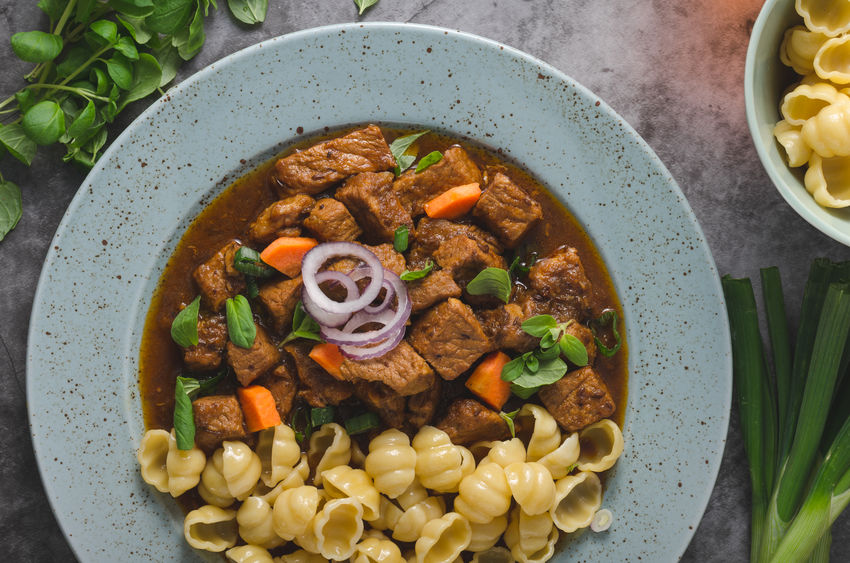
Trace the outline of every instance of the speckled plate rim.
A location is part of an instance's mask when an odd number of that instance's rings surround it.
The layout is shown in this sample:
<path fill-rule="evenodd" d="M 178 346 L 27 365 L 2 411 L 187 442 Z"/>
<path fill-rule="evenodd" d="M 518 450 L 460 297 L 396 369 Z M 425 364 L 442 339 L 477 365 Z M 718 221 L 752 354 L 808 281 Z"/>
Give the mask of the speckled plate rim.
<path fill-rule="evenodd" d="M 599 206 L 626 207 L 632 222 L 612 228 L 643 233 L 650 241 L 642 256 L 651 261 L 652 272 L 647 272 L 648 264 L 634 272 L 612 264 L 611 257 L 626 252 L 598 243 L 608 235 L 601 231 L 588 228 L 609 268 L 626 312 L 626 331 L 630 340 L 630 400 L 626 414 L 626 454 L 608 481 L 613 483 L 605 497 L 617 504 L 619 495 L 635 496 L 627 514 L 637 517 L 604 535 L 582 534 L 571 543 L 578 544 L 578 554 L 570 549 L 569 556 L 607 553 L 609 560 L 635 560 L 655 554 L 655 560 L 676 559 L 683 553 L 704 512 L 718 472 L 728 425 L 731 396 L 731 356 L 723 297 L 716 269 L 700 226 L 677 184 L 658 158 L 633 129 L 595 95 L 553 67 L 515 49 L 469 34 L 435 27 L 411 24 L 380 23 L 335 25 L 297 32 L 262 42 L 220 60 L 176 86 L 144 112 L 113 143 L 77 193 L 56 232 L 39 279 L 31 317 L 27 369 L 27 398 L 33 444 L 45 488 L 57 518 L 77 556 L 83 561 L 95 561 L 94 553 L 129 540 L 107 533 L 117 525 L 107 517 L 119 514 L 114 506 L 99 505 L 101 498 L 86 499 L 85 493 L 97 496 L 99 482 L 86 476 L 97 464 L 84 459 L 92 451 L 76 436 L 69 436 L 46 421 L 68 417 L 68 422 L 97 421 L 74 412 L 74 382 L 59 383 L 57 393 L 43 393 L 44 386 L 62 376 L 52 355 L 68 352 L 68 345 L 82 336 L 74 333 L 60 347 L 57 336 L 48 330 L 56 325 L 54 310 L 59 304 L 55 291 L 67 296 L 83 295 L 65 287 L 70 281 L 51 278 L 52 268 L 72 259 L 63 245 L 67 239 L 84 238 L 92 244 L 89 250 L 100 250 L 97 234 L 81 237 L 78 231 L 86 226 L 97 229 L 90 216 L 85 226 L 79 226 L 80 212 L 97 201 L 103 192 L 111 193 L 102 185 L 107 168 L 120 161 L 129 141 L 143 128 L 150 128 L 158 114 L 168 115 L 166 106 L 190 97 L 214 78 L 267 51 L 346 33 L 363 34 L 377 41 L 387 35 L 397 37 L 400 45 L 409 37 L 433 41 L 434 46 L 459 44 L 520 73 L 530 73 L 528 87 L 533 94 L 568 99 L 589 117 L 600 118 L 616 132 L 616 143 L 604 148 L 619 151 L 645 168 L 634 172 L 638 184 L 616 194 L 623 200 L 597 202 Z M 130 443 L 118 436 L 117 465 L 112 476 L 109 470 L 117 460 L 101 464 L 102 478 L 132 483 L 139 496 L 125 509 L 136 518 L 147 517 L 138 508 L 179 519 L 176 503 L 141 483 L 131 449 L 138 444 L 141 428 L 129 429 Z M 124 427 L 138 422 L 138 392 L 125 386 L 135 380 L 135 355 L 116 359 L 122 375 L 109 393 L 102 394 L 106 404 L 120 407 Z M 676 305 L 676 312 L 698 322 L 703 321 L 705 326 L 663 326 L 662 333 L 680 338 L 676 342 L 645 346 L 640 337 L 644 329 L 638 322 L 658 321 Z M 677 375 L 694 377 L 677 388 L 700 387 L 682 394 L 672 390 L 664 400 L 652 395 L 655 413 L 649 413 L 653 404 L 634 405 L 653 382 L 644 380 L 650 373 L 669 377 L 669 368 L 686 370 Z M 121 311 L 122 319 L 111 318 L 109 329 L 129 331 L 137 346 L 140 327 L 126 328 L 127 319 L 144 319 L 149 299 Z M 662 218 L 652 215 L 655 203 L 644 203 L 648 192 L 670 205 L 672 227 L 688 231 L 673 234 Z M 225 182 L 211 180 L 188 207 L 197 212 L 209 198 L 219 192 Z M 561 199 L 575 201 L 596 196 L 564 184 L 550 186 Z M 167 258 L 186 224 L 180 224 L 154 249 Z M 655 435 L 648 438 L 631 424 L 643 418 L 669 417 L 655 423 Z M 655 439 L 658 451 L 640 454 L 631 451 L 632 439 Z M 245 172 L 237 157 L 222 164 L 225 178 Z M 659 271 L 667 272 L 667 265 L 688 268 L 673 275 L 673 283 L 652 277 Z M 90 314 L 63 310 L 81 328 L 90 327 Z M 648 512 L 654 501 L 666 508 L 655 514 L 643 514 L 636 498 L 645 500 Z M 92 436 L 112 444 L 112 433 L 95 425 Z M 146 288 L 154 287 L 159 271 L 147 272 Z M 685 431 L 700 444 L 678 440 L 682 423 Z M 672 480 L 650 483 L 660 476 L 675 478 L 679 474 L 678 491 Z M 593 186 L 614 184 L 618 177 L 611 180 L 595 179 Z M 580 204 L 572 210 L 581 222 L 584 209 Z M 695 412 L 707 417 L 696 427 Z M 181 527 L 173 522 L 166 527 L 173 533 Z M 586 133 L 589 142 L 603 133 Z M 96 531 L 87 537 L 78 532 L 83 529 Z M 402 118 L 389 121 L 424 123 Z M 687 345 L 697 339 L 700 349 Z M 257 149 L 250 156 L 269 153 Z M 542 129 L 551 119 L 536 124 Z M 666 247 L 669 253 L 652 253 Z M 94 536 L 102 543 L 92 545 Z M 464 134 L 461 126 L 453 133 Z M 698 314 L 686 308 L 702 309 Z M 643 469 L 631 466 L 643 462 Z M 675 472 L 667 468 L 680 464 Z"/>

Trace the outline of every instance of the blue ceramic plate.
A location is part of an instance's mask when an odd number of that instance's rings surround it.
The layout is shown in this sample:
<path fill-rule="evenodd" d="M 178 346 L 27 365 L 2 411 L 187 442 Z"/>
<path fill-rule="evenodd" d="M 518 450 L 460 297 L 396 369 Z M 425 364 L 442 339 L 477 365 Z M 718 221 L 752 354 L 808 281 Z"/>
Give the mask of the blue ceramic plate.
<path fill-rule="evenodd" d="M 675 561 L 684 551 L 709 499 L 723 451 L 731 393 L 731 357 L 724 304 L 716 269 L 698 224 L 679 188 L 653 152 L 625 122 L 588 90 L 541 61 L 490 40 L 429 26 L 385 24 L 332 26 L 295 33 L 264 42 L 219 61 L 177 86 L 150 107 L 115 141 L 81 187 L 57 231 L 41 275 L 30 324 L 27 376 L 31 432 L 44 484 L 62 528 L 80 560 L 165 561 L 203 559 L 182 540 L 182 515 L 176 503 L 140 480 L 135 454 L 144 430 L 137 381 L 138 350 L 146 312 L 162 269 L 191 220 L 230 182 L 299 137 L 331 127 L 372 122 L 422 126 L 477 140 L 524 166 L 563 201 L 591 235 L 609 269 L 624 308 L 631 376 L 624 432 L 626 451 L 608 480 L 604 503 L 616 517 L 608 533 L 582 533 L 561 547 L 555 561 Z"/>

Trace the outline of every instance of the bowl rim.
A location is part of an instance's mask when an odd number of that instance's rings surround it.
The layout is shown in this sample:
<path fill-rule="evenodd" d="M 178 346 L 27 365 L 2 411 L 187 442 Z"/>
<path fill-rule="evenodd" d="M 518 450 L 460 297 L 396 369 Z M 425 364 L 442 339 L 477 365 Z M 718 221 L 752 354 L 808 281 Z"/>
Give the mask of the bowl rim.
<path fill-rule="evenodd" d="M 754 79 L 757 51 L 765 27 L 774 10 L 784 2 L 789 0 L 767 0 L 762 7 L 751 31 L 745 60 L 744 89 L 746 119 L 752 142 L 758 154 L 761 165 L 782 197 L 794 210 L 802 218 L 817 230 L 838 242 L 850 247 L 850 231 L 845 232 L 826 222 L 820 217 L 820 213 L 827 213 L 826 209 L 821 207 L 814 211 L 803 203 L 799 195 L 795 193 L 775 167 L 770 164 L 770 148 L 760 141 L 758 120 L 755 97 L 756 84 Z M 807 191 L 805 197 L 812 197 Z"/>

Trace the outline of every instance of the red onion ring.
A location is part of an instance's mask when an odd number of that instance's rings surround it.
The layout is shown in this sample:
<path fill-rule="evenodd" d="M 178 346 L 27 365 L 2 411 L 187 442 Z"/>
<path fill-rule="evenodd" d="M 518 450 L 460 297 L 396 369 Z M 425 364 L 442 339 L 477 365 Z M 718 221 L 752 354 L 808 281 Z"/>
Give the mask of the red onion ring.
<path fill-rule="evenodd" d="M 347 346 L 343 345 L 339 346 L 340 352 L 345 356 L 351 359 L 358 360 L 364 360 L 379 357 L 391 351 L 400 343 L 406 332 L 404 324 L 396 332 L 381 343 L 373 347 L 353 346 Z"/>
<path fill-rule="evenodd" d="M 373 306 L 371 304 L 363 309 L 366 313 L 378 313 L 385 310 L 392 302 L 395 292 L 391 283 L 385 278 L 381 286 L 385 289 L 385 294 L 383 300 L 378 304 Z"/>
<path fill-rule="evenodd" d="M 302 304 L 305 310 L 320 326 L 337 327 L 345 324 L 351 317 L 353 313 L 331 313 L 317 306 L 305 289 L 302 284 L 301 296 Z"/>
<path fill-rule="evenodd" d="M 318 245 L 306 253 L 302 261 L 302 275 L 304 290 L 316 307 L 328 313 L 337 314 L 353 313 L 361 310 L 372 303 L 380 292 L 384 276 L 384 268 L 376 255 L 362 246 L 351 242 L 331 242 Z M 370 271 L 370 283 L 357 298 L 340 302 L 334 301 L 327 297 L 318 285 L 316 278 L 322 265 L 332 258 L 353 256 L 365 262 Z"/>

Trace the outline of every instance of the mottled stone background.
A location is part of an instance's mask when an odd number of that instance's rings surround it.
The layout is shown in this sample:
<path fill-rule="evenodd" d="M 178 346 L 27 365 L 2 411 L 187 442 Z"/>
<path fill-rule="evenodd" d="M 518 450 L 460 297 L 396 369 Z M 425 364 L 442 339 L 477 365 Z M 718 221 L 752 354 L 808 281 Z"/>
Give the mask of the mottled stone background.
<path fill-rule="evenodd" d="M 782 269 L 793 325 L 811 258 L 818 255 L 850 260 L 850 250 L 830 240 L 799 218 L 782 200 L 761 168 L 746 129 L 743 94 L 744 59 L 749 33 L 761 4 L 760 0 L 716 0 L 712 2 L 683 2 L 674 0 L 383 0 L 363 17 L 364 21 L 406 21 L 451 27 L 501 41 L 547 61 L 594 91 L 634 126 L 660 156 L 680 184 L 703 227 L 720 272 L 757 278 L 759 266 L 778 265 Z M 51 236 L 85 174 L 61 163 L 60 148 L 43 149 L 30 169 L 4 158 L 2 173 L 23 187 L 25 211 L 19 227 L 0 244 L 0 486 L 0 561 L 74 561 L 73 555 L 56 524 L 40 483 L 28 432 L 25 398 L 26 330 L 36 282 Z M 749 486 L 735 409 L 719 478 L 703 520 L 683 560 L 688 561 L 743 561 L 747 559 Z M 178 81 L 221 57 L 270 37 L 310 27 L 357 20 L 352 0 L 272 1 L 265 24 L 252 28 L 238 23 L 223 9 L 207 20 L 207 42 L 200 54 L 180 71 Z M 13 32 L 46 28 L 46 19 L 32 2 L 0 1 L 0 95 L 4 98 L 21 86 L 20 78 L 30 68 L 13 57 L 7 40 Z M 850 561 L 850 519 L 844 517 L 834 525 L 833 561 Z M 128 108 L 111 130 L 113 137 L 143 109 L 145 101 Z"/>

